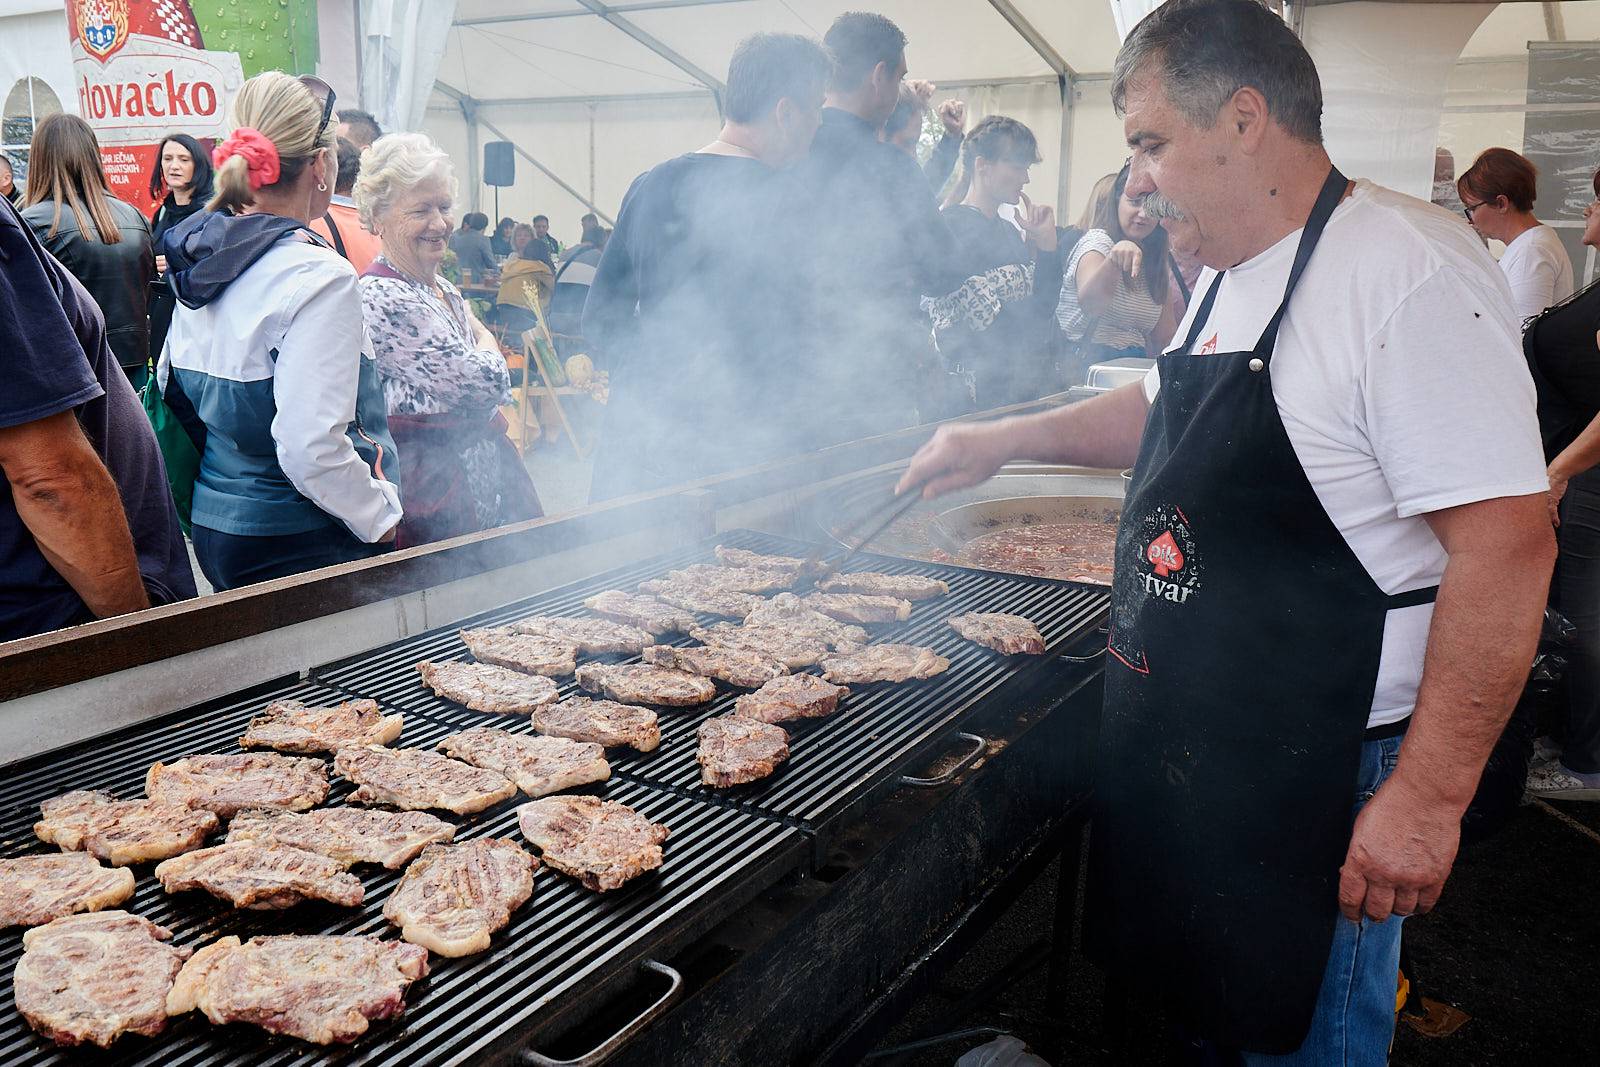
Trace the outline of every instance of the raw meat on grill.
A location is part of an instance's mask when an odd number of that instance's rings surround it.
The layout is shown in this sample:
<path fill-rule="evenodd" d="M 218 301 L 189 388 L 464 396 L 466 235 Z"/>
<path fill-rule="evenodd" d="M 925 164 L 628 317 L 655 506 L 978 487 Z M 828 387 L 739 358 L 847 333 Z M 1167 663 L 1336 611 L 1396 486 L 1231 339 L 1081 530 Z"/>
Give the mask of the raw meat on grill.
<path fill-rule="evenodd" d="M 744 593 L 764 593 L 791 588 L 797 577 L 797 572 L 780 570 L 722 566 L 707 564 L 695 564 L 681 569 L 668 571 L 667 580 L 695 585 L 705 588 Z"/>
<path fill-rule="evenodd" d="M 487 727 L 475 727 L 445 737 L 437 746 L 445 754 L 478 767 L 501 773 L 529 797 L 537 797 L 609 779 L 610 770 L 601 745 L 558 737 L 518 734 Z"/>
<path fill-rule="evenodd" d="M 310 851 L 274 843 L 234 842 L 194 851 L 159 863 L 153 873 L 168 893 L 202 888 L 240 908 L 256 910 L 280 910 L 308 900 L 318 899 L 345 906 L 361 905 L 364 894 L 362 883 L 336 859 Z"/>
<path fill-rule="evenodd" d="M 640 628 L 608 620 L 549 616 L 533 616 L 511 623 L 510 628 L 519 633 L 548 637 L 576 644 L 580 652 L 586 654 L 636 654 L 655 641 L 653 635 Z"/>
<path fill-rule="evenodd" d="M 803 598 L 803 603 L 808 607 L 841 622 L 854 623 L 879 623 L 903 621 L 910 617 L 912 610 L 911 601 L 896 597 L 843 593 L 813 593 Z"/>
<path fill-rule="evenodd" d="M 425 684 L 440 696 L 481 712 L 508 714 L 527 713 L 538 707 L 558 699 L 558 686 L 550 679 L 540 675 L 528 674 L 498 666 L 480 663 L 423 661 L 415 664 Z"/>
<path fill-rule="evenodd" d="M 98 911 L 122 903 L 134 893 L 136 877 L 128 869 L 103 866 L 92 856 L 82 851 L 0 859 L 0 929 L 15 926 L 36 926 L 73 913 Z"/>
<path fill-rule="evenodd" d="M 210 811 L 150 800 L 120 800 L 105 792 L 77 790 L 41 803 L 41 820 L 33 826 L 37 837 L 66 851 L 81 850 L 115 867 L 167 858 L 197 848 L 219 825 L 219 818 Z"/>
<path fill-rule="evenodd" d="M 840 574 L 832 574 L 817 581 L 816 586 L 820 591 L 891 596 L 913 601 L 936 598 L 947 595 L 950 587 L 943 581 L 918 575 L 892 575 L 874 572 L 855 572 Z"/>
<path fill-rule="evenodd" d="M 848 691 L 847 687 L 829 682 L 813 674 L 794 674 L 773 679 L 755 692 L 739 696 L 735 702 L 735 715 L 775 724 L 794 719 L 823 717 L 832 714 Z"/>
<path fill-rule="evenodd" d="M 536 710 L 532 717 L 533 728 L 540 734 L 599 744 L 606 747 L 629 746 L 641 752 L 653 751 L 660 745 L 660 732 L 656 713 L 650 709 L 608 700 L 596 700 L 585 697 L 573 697 L 554 705 Z"/>
<path fill-rule="evenodd" d="M 785 665 L 770 656 L 739 649 L 712 647 L 679 647 L 662 645 L 645 650 L 643 657 L 646 663 L 685 671 L 706 677 L 719 679 L 739 687 L 756 688 L 768 681 L 789 672 Z"/>
<path fill-rule="evenodd" d="M 962 636 L 974 642 L 1007 655 L 1023 654 L 1042 655 L 1046 650 L 1045 640 L 1033 623 L 1024 617 L 1006 613 L 967 612 L 947 619 L 948 624 Z"/>
<path fill-rule="evenodd" d="M 597 692 L 619 702 L 673 706 L 690 706 L 711 701 L 716 695 L 715 687 L 709 679 L 685 671 L 648 664 L 616 665 L 586 664 L 577 670 L 577 680 L 580 687 L 589 692 Z"/>
<path fill-rule="evenodd" d="M 700 725 L 697 731 L 698 743 L 697 761 L 700 765 L 702 783 L 714 787 L 725 787 L 750 782 L 767 776 L 788 757 L 787 734 L 781 727 L 736 714 L 711 718 Z"/>
<path fill-rule="evenodd" d="M 549 637 L 521 634 L 505 627 L 461 629 L 459 635 L 478 663 L 490 664 L 526 674 L 552 676 L 571 674 L 576 666 L 577 644 Z"/>
<path fill-rule="evenodd" d="M 383 908 L 384 917 L 400 928 L 403 939 L 446 957 L 462 957 L 488 949 L 492 933 L 508 924 L 512 912 L 531 898 L 538 861 L 512 839 L 484 838 L 451 845 L 430 845 L 408 868 Z"/>
<path fill-rule="evenodd" d="M 764 554 L 746 550 L 719 545 L 713 550 L 720 561 L 730 567 L 780 572 L 794 575 L 798 578 L 807 572 L 807 559 L 796 557 Z"/>
<path fill-rule="evenodd" d="M 431 752 L 417 749 L 393 749 L 371 746 L 343 749 L 335 758 L 335 770 L 359 786 L 349 797 L 350 803 L 388 805 L 409 810 L 440 809 L 463 815 L 481 811 L 514 795 L 517 786 L 498 772 L 486 770 Z"/>
<path fill-rule="evenodd" d="M 651 594 L 663 602 L 688 611 L 741 619 L 761 604 L 763 598 L 755 594 L 704 586 L 672 580 L 652 580 L 639 584 L 641 592 Z"/>
<path fill-rule="evenodd" d="M 665 603 L 652 596 L 632 594 L 617 590 L 609 590 L 584 600 L 585 606 L 596 613 L 629 625 L 638 627 L 655 636 L 685 631 L 697 624 L 693 614 Z"/>
<path fill-rule="evenodd" d="M 428 950 L 403 941 L 383 941 L 374 936 L 287 935 L 253 938 L 243 945 L 236 936 L 224 937 L 198 950 L 180 972 L 167 999 L 167 1009 L 173 1016 L 199 1009 L 215 1024 L 245 1022 L 317 1044 L 351 1043 L 369 1029 L 369 1021 L 390 1018 L 403 1012 L 406 988 L 428 973 Z"/>
<path fill-rule="evenodd" d="M 420 811 L 388 811 L 336 806 L 300 814 L 268 811 L 243 811 L 231 821 L 226 841 L 283 845 L 318 853 L 347 866 L 357 863 L 377 863 L 391 870 L 401 868 L 429 844 L 454 840 L 455 825 Z"/>
<path fill-rule="evenodd" d="M 245 808 L 266 808 L 299 811 L 307 810 L 324 801 L 328 790 L 326 765 L 321 759 L 285 756 L 272 753 L 244 753 L 238 754 L 191 756 L 171 764 L 155 763 L 146 775 L 146 792 L 150 799 L 205 809 L 225 820 Z"/>
<path fill-rule="evenodd" d="M 744 619 L 747 626 L 776 626 L 799 633 L 812 634 L 826 641 L 832 649 L 842 651 L 868 643 L 868 633 L 859 626 L 842 623 L 810 607 L 794 594 L 785 593 L 768 600 Z"/>
<path fill-rule="evenodd" d="M 753 652 L 777 660 L 792 671 L 816 664 L 830 653 L 829 643 L 818 634 L 790 629 L 783 626 L 718 623 L 704 628 L 698 627 L 690 631 L 691 638 L 709 646 Z"/>
<path fill-rule="evenodd" d="M 24 951 L 14 970 L 13 987 L 16 1008 L 34 1030 L 64 1046 L 90 1042 L 105 1049 L 124 1033 L 154 1036 L 164 1031 L 169 1015 L 167 996 L 192 949 L 167 944 L 172 932 L 142 917 L 119 910 L 65 916 L 26 932 L 22 939 Z"/>
<path fill-rule="evenodd" d="M 926 679 L 949 668 L 949 660 L 924 647 L 902 644 L 881 644 L 825 659 L 821 664 L 824 679 L 840 683 L 900 682 L 912 679 Z"/>
<path fill-rule="evenodd" d="M 652 822 L 625 805 L 585 795 L 547 797 L 522 805 L 518 810 L 519 827 L 524 835 L 541 852 L 544 862 L 556 870 L 579 879 L 586 888 L 602 892 L 620 887 L 629 879 L 662 865 L 661 843 L 670 835 L 668 827 Z"/>
<path fill-rule="evenodd" d="M 344 702 L 332 707 L 312 706 L 298 700 L 283 699 L 270 702 L 260 715 L 253 718 L 239 743 L 242 748 L 271 748 L 282 752 L 308 754 L 337 751 L 341 747 L 353 744 L 389 744 L 401 736 L 404 720 L 401 714 L 383 715 L 376 701 L 361 699 Z"/>

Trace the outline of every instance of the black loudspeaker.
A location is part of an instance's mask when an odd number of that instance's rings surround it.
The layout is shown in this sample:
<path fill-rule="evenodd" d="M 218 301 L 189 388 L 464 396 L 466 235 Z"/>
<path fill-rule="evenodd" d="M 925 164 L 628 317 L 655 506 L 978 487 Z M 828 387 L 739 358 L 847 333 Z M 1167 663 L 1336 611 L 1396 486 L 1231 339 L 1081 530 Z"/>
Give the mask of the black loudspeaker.
<path fill-rule="evenodd" d="M 507 141 L 486 142 L 483 147 L 483 183 L 498 187 L 510 186 L 514 184 L 515 159 L 513 143 Z"/>

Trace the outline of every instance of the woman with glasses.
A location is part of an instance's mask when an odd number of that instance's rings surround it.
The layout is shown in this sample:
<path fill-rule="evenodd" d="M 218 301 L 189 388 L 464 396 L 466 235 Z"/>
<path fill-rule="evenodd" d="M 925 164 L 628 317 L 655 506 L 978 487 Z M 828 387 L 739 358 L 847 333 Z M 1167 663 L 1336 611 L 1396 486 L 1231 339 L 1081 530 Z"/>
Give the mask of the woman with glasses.
<path fill-rule="evenodd" d="M 332 90 L 320 80 L 267 71 L 246 81 L 232 104 L 233 131 L 214 150 L 216 194 L 204 212 L 177 226 L 162 239 L 170 283 L 179 301 L 158 372 L 165 397 L 196 438 L 202 456 L 193 496 L 193 542 L 202 570 L 215 588 L 225 589 L 371 556 L 393 539 L 401 514 L 395 453 L 354 269 L 306 227 L 329 206 L 336 175 Z"/>
<path fill-rule="evenodd" d="M 1053 209 L 1046 205 L 1033 205 L 1024 192 L 1031 166 L 1040 161 L 1035 136 L 1025 124 L 1004 116 L 988 116 L 975 126 L 961 147 L 967 192 L 961 202 L 945 208 L 941 215 L 952 233 L 956 260 L 966 280 L 956 291 L 932 302 L 936 339 L 947 367 L 958 365 L 972 377 L 975 407 L 983 409 L 1031 400 L 1055 391 L 1052 359 L 1053 313 L 1061 281 L 1062 266 Z M 1004 206 L 1013 207 L 1016 225 L 999 214 Z"/>
<path fill-rule="evenodd" d="M 1124 192 L 1131 171 L 1126 163 L 1117 175 L 1102 180 L 1078 224 L 1084 232 L 1067 259 L 1056 317 L 1070 350 L 1064 361 L 1068 384 L 1082 384 L 1088 365 L 1113 358 L 1155 356 L 1169 343 L 1177 321 L 1168 300 L 1170 275 L 1168 233 Z"/>
<path fill-rule="evenodd" d="M 1551 604 L 1577 628 L 1578 644 L 1563 682 L 1567 717 L 1558 736 L 1538 746 L 1527 787 L 1533 795 L 1572 800 L 1600 800 L 1600 284 L 1593 284 L 1530 321 L 1524 333 L 1524 350 L 1537 388 L 1539 421 L 1548 465 L 1552 521 L 1556 522 L 1559 551 L 1551 591 Z M 1596 199 L 1585 208 L 1582 244 L 1600 249 L 1600 171 L 1591 181 Z"/>
<path fill-rule="evenodd" d="M 1466 218 L 1482 237 L 1502 242 L 1506 247 L 1499 264 L 1510 286 L 1517 317 L 1523 321 L 1570 296 L 1574 290 L 1572 263 L 1557 234 L 1533 215 L 1537 170 L 1527 158 L 1511 150 L 1497 147 L 1485 150 L 1456 183 Z"/>

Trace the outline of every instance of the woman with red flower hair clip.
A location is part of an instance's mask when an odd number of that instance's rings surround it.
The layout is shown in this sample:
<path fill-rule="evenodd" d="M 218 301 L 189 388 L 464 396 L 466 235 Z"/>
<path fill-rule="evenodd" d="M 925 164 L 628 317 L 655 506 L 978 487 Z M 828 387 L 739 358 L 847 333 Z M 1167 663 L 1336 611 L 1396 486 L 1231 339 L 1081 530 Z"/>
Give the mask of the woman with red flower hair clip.
<path fill-rule="evenodd" d="M 162 237 L 169 281 L 179 302 L 157 375 L 166 400 L 187 426 L 202 455 L 191 510 L 194 546 L 202 570 L 215 588 L 223 589 L 368 557 L 389 547 L 401 515 L 396 458 L 353 268 L 307 227 L 327 210 L 336 174 L 333 90 L 319 79 L 269 72 L 248 79 L 233 102 L 234 130 L 214 149 L 216 195 L 206 208 Z"/>

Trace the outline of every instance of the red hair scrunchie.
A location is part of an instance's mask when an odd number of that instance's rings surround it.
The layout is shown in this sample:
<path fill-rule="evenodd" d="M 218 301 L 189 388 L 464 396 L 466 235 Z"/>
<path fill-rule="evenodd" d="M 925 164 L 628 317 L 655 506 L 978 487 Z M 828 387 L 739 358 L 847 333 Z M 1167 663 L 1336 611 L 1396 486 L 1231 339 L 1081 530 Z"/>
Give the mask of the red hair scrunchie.
<path fill-rule="evenodd" d="M 274 143 L 259 131 L 249 127 L 239 127 L 213 149 L 212 162 L 219 168 L 228 159 L 236 155 L 243 157 L 247 164 L 248 182 L 252 191 L 277 182 L 280 175 L 280 157 Z"/>

